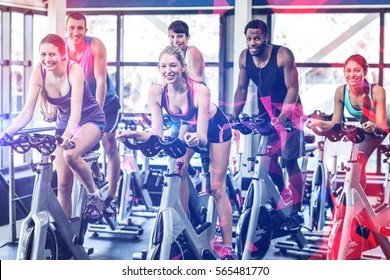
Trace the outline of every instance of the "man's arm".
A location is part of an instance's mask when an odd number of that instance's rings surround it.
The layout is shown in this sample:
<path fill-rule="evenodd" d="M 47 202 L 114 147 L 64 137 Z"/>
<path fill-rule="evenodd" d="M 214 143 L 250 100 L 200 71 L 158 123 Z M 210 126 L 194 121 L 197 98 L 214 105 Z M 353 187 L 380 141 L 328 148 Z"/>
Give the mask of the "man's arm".
<path fill-rule="evenodd" d="M 296 103 L 298 100 L 299 89 L 298 76 L 298 72 L 295 63 L 295 59 L 293 53 L 287 48 L 281 47 L 278 52 L 278 65 L 283 68 L 284 77 L 285 83 L 286 89 L 287 87 L 287 92 L 280 115 L 276 118 L 283 122 L 289 117 L 291 113 L 295 108 Z"/>
<path fill-rule="evenodd" d="M 103 43 L 97 38 L 93 38 L 91 46 L 91 49 L 94 56 L 94 74 L 96 81 L 96 94 L 95 92 L 96 99 L 99 104 L 103 109 L 106 96 L 107 86 L 106 82 L 107 72 L 107 58 L 106 49 Z"/>
<path fill-rule="evenodd" d="M 245 66 L 246 52 L 248 50 L 245 50 L 241 52 L 239 59 L 239 74 L 238 83 L 234 96 L 234 100 L 232 118 L 233 120 L 237 118 L 237 117 L 241 112 L 246 102 L 249 83 L 249 79 L 246 72 L 246 64 Z"/>

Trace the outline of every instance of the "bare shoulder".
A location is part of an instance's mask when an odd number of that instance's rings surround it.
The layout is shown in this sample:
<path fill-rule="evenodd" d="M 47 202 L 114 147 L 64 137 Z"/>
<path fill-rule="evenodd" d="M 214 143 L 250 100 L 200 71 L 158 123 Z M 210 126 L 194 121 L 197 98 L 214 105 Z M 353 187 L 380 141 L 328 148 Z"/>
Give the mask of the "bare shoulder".
<path fill-rule="evenodd" d="M 377 84 L 375 84 L 374 86 L 373 84 L 372 91 L 373 99 L 377 99 L 375 98 L 381 99 L 385 97 L 386 96 L 386 92 L 384 88 L 381 86 Z"/>
<path fill-rule="evenodd" d="M 106 50 L 104 43 L 98 38 L 94 37 L 93 38 L 91 44 L 91 48 L 94 53 L 96 53 L 105 52 Z"/>
<path fill-rule="evenodd" d="M 83 72 L 83 71 L 80 65 L 76 62 L 72 60 L 70 60 L 70 73 L 78 73 L 76 74 L 80 73 L 80 70 L 82 74 Z"/>
<path fill-rule="evenodd" d="M 156 84 L 152 85 L 149 91 L 149 96 L 150 98 L 158 100 L 161 99 L 163 88 L 164 87 L 160 84 Z"/>
<path fill-rule="evenodd" d="M 246 68 L 246 61 L 247 49 L 245 49 L 240 53 L 239 60 L 239 67 L 242 68 Z"/>
<path fill-rule="evenodd" d="M 377 84 L 373 85 L 372 89 L 373 93 L 385 93 L 385 89 L 381 86 Z"/>
<path fill-rule="evenodd" d="M 198 56 L 202 56 L 201 52 L 200 51 L 197 47 L 193 46 L 189 46 L 187 50 L 187 54 Z"/>
<path fill-rule="evenodd" d="M 279 50 L 278 48 L 277 58 L 278 62 L 282 65 L 288 65 L 294 63 L 295 63 L 295 58 L 293 53 L 290 49 L 286 47 L 280 46 Z"/>
<path fill-rule="evenodd" d="M 200 82 L 193 82 L 192 85 L 192 89 L 193 87 L 194 92 L 199 93 L 208 93 L 210 91 L 208 87 L 204 83 Z"/>
<path fill-rule="evenodd" d="M 84 77 L 85 78 L 83 70 L 79 64 L 73 61 L 70 61 L 70 65 L 69 75 L 69 79 L 71 82 L 74 81 L 84 81 Z"/>
<path fill-rule="evenodd" d="M 30 81 L 36 85 L 41 86 L 42 84 L 42 67 L 40 63 L 38 66 L 34 68 L 31 74 L 30 80 L 32 80 Z"/>
<path fill-rule="evenodd" d="M 340 101 L 344 100 L 343 99 L 344 89 L 344 85 L 341 85 L 337 87 L 335 93 L 335 98 Z"/>

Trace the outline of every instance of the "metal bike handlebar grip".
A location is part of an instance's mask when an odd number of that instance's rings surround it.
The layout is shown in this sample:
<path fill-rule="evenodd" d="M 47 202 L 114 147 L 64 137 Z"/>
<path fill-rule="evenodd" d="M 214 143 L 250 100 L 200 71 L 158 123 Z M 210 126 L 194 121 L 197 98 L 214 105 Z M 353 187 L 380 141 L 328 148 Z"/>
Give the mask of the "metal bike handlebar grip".
<path fill-rule="evenodd" d="M 13 139 L 11 136 L 6 133 L 3 139 L 11 146 L 14 151 L 18 153 L 23 154 L 30 150 L 31 146 L 31 145 L 28 140 L 28 135 L 26 134 L 21 134 L 17 139 Z"/>

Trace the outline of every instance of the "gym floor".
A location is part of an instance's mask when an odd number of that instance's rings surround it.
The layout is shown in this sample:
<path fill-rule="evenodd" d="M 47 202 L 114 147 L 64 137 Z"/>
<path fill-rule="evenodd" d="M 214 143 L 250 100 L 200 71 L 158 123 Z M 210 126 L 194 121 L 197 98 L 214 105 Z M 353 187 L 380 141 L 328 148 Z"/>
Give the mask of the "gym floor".
<path fill-rule="evenodd" d="M 129 260 L 136 259 L 135 254 L 139 256 L 142 251 L 147 249 L 150 234 L 156 213 L 140 211 L 134 211 L 132 217 L 132 221 L 137 224 L 141 224 L 144 231 L 144 233 L 138 237 L 131 235 L 100 232 L 98 236 L 94 236 L 93 232 L 88 231 L 86 234 L 85 243 L 85 248 L 93 248 L 93 253 L 89 256 L 93 260 Z M 5 240 L 8 233 L 8 226 L 4 226 L 0 228 L 0 260 L 11 260 L 16 259 L 17 249 L 17 242 L 8 242 Z M 274 246 L 278 241 L 287 239 L 287 237 L 283 237 L 276 240 L 273 240 L 267 254 L 264 259 L 272 260 L 303 259 L 307 259 L 312 256 L 306 255 L 282 254 L 278 248 L 277 250 Z"/>
<path fill-rule="evenodd" d="M 138 212 L 136 208 L 132 216 L 132 222 L 136 224 L 141 224 L 143 229 L 144 233 L 138 237 L 133 235 L 125 234 L 111 233 L 100 232 L 96 237 L 94 232 L 88 231 L 85 237 L 85 248 L 93 248 L 93 252 L 90 256 L 91 260 L 133 260 L 140 256 L 141 252 L 146 250 L 148 245 L 150 233 L 152 229 L 156 213 L 142 211 L 142 207 Z M 271 246 L 264 258 L 266 260 L 296 260 L 321 259 L 320 255 L 313 253 L 295 252 L 291 250 L 282 253 L 279 248 L 275 247 L 282 241 L 288 241 L 288 237 L 282 237 L 271 241 Z M 9 227 L 3 225 L 0 229 L 0 260 L 16 260 L 18 242 L 7 242 Z M 364 259 L 380 259 L 384 256 L 381 250 L 378 248 L 365 253 Z M 307 220 L 307 214 L 304 220 Z M 19 228 L 20 222 L 17 223 Z M 307 211 L 303 211 L 306 215 Z"/>

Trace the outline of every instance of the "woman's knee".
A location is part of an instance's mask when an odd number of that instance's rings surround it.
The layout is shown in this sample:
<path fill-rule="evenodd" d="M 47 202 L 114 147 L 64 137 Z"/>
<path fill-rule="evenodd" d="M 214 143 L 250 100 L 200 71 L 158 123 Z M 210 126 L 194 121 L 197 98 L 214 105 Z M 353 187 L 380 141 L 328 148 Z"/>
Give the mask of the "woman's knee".
<path fill-rule="evenodd" d="M 73 180 L 60 180 L 59 179 L 57 188 L 58 194 L 59 194 L 63 197 L 71 197 L 73 184 Z"/>
<path fill-rule="evenodd" d="M 217 201 L 225 196 L 226 196 L 226 177 L 221 175 L 213 178 L 213 175 L 211 178 L 211 184 L 210 189 L 213 196 Z"/>
<path fill-rule="evenodd" d="M 77 163 L 81 158 L 81 156 L 77 153 L 65 151 L 64 154 L 64 160 L 68 166 L 73 167 L 75 167 Z"/>

